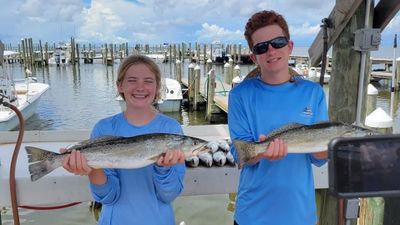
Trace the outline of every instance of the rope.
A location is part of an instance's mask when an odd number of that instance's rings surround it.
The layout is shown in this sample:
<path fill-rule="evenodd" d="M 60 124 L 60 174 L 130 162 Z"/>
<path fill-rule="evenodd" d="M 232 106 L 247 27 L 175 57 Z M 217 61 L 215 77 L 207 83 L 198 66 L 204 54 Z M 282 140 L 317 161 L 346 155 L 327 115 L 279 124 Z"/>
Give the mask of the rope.
<path fill-rule="evenodd" d="M 213 93 L 223 93 L 224 96 L 226 96 L 226 93 L 230 91 L 225 90 L 225 88 L 223 84 L 222 79 L 216 76 L 216 77 L 220 82 L 223 90 L 221 91 L 216 91 Z M 208 76 L 205 80 L 203 87 L 204 87 L 204 94 L 205 92 L 208 96 L 207 89 L 206 91 L 208 84 Z"/>

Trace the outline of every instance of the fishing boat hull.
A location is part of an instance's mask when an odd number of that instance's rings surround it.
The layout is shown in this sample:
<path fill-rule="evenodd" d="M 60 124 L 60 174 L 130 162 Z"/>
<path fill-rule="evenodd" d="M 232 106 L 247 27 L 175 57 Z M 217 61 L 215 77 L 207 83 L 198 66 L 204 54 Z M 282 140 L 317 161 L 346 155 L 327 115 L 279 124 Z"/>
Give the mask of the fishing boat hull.
<path fill-rule="evenodd" d="M 16 88 L 18 99 L 18 103 L 17 107 L 22 114 L 25 120 L 31 117 L 36 111 L 39 100 L 43 93 L 44 93 L 48 90 L 49 86 L 48 84 L 40 83 L 30 83 L 28 88 L 25 83 L 20 84 L 16 83 Z M 17 127 L 19 123 L 18 117 L 12 110 L 3 108 L 0 112 L 0 131 L 6 131 L 11 130 Z"/>

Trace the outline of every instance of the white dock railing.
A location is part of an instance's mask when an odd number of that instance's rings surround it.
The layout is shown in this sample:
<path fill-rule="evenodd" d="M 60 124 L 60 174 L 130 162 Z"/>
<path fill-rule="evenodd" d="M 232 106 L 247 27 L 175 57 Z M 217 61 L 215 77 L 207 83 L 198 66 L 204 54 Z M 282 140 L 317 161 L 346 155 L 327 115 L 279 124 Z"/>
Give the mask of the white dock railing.
<path fill-rule="evenodd" d="M 61 147 L 65 147 L 82 140 L 89 138 L 90 130 L 70 130 L 68 131 L 26 131 L 24 137 L 24 141 L 21 147 L 16 168 L 17 194 L 19 205 L 42 205 L 89 201 L 92 200 L 89 189 L 87 177 L 77 176 L 69 173 L 60 167 L 48 175 L 35 182 L 31 182 L 28 170 L 27 156 L 24 147 L 30 145 L 54 151 L 58 151 Z M 225 166 L 208 168 L 203 167 L 193 168 L 188 168 L 185 177 L 185 190 L 183 194 L 187 196 L 198 195 L 224 194 L 236 192 L 240 170 L 234 167 Z M 0 206 L 10 206 L 9 173 L 10 163 L 18 133 L 16 132 L 0 132 Z M 199 126 L 193 126 L 183 127 L 184 131 L 186 135 L 198 137 L 207 140 L 216 140 L 225 139 L 229 137 L 228 129 L 226 125 L 203 125 Z M 314 167 L 315 188 L 328 188 L 328 178 L 327 165 L 320 168 Z"/>

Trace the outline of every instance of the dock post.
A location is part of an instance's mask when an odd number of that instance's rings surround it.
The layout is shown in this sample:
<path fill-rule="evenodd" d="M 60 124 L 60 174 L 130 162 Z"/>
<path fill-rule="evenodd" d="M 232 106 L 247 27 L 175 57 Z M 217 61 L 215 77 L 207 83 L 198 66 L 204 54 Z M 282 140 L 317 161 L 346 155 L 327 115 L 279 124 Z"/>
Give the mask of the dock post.
<path fill-rule="evenodd" d="M 114 45 L 112 44 L 110 44 L 110 51 L 111 55 L 110 53 L 111 57 L 110 62 L 111 60 L 110 64 L 113 65 L 114 63 Z"/>
<path fill-rule="evenodd" d="M 212 61 L 209 57 L 209 59 L 207 59 L 205 72 L 204 71 L 205 77 L 207 75 L 212 68 Z"/>
<path fill-rule="evenodd" d="M 4 45 L 1 41 L 0 39 L 0 66 L 3 66 L 4 60 L 4 53 L 5 47 Z M 1 217 L 1 213 L 0 215 Z"/>
<path fill-rule="evenodd" d="M 237 55 L 237 46 L 235 43 L 233 46 L 233 63 L 237 64 L 236 63 L 238 62 Z"/>
<path fill-rule="evenodd" d="M 215 87 L 215 73 L 214 69 L 212 69 L 208 72 L 208 76 L 207 93 L 207 106 L 206 117 L 208 121 L 211 121 L 211 117 L 214 103 Z"/>
<path fill-rule="evenodd" d="M 232 69 L 231 64 L 229 64 L 228 62 L 224 64 L 224 82 L 228 84 L 230 84 L 230 83 L 232 79 L 230 77 L 231 67 Z"/>
<path fill-rule="evenodd" d="M 104 45 L 103 55 L 102 53 L 103 61 L 103 63 L 106 64 L 107 62 L 108 48 L 108 46 L 106 42 Z"/>
<path fill-rule="evenodd" d="M 396 90 L 399 91 L 400 91 L 400 56 L 396 61 L 396 77 L 397 85 Z"/>
<path fill-rule="evenodd" d="M 184 64 L 185 56 L 186 54 L 185 43 L 182 42 L 181 44 L 182 48 L 181 46 L 182 51 L 181 58 L 182 63 Z"/>
<path fill-rule="evenodd" d="M 49 46 L 47 41 L 45 44 L 45 56 L 44 54 L 45 60 L 45 65 L 48 66 L 49 58 L 49 51 L 48 53 L 49 49 Z"/>
<path fill-rule="evenodd" d="M 26 65 L 26 57 L 25 50 L 26 52 L 25 48 L 25 44 L 24 39 L 21 39 L 22 56 L 21 57 L 22 61 L 24 65 L 25 67 Z"/>
<path fill-rule="evenodd" d="M 173 59 L 174 61 L 172 62 L 176 62 L 177 58 L 177 48 L 176 44 L 173 44 Z"/>
<path fill-rule="evenodd" d="M 18 53 L 19 51 L 18 58 L 20 65 L 23 59 L 21 48 L 21 44 L 18 44 Z"/>
<path fill-rule="evenodd" d="M 210 54 L 209 58 L 212 62 L 213 58 L 213 53 L 212 42 L 210 45 Z M 208 72 L 209 71 L 205 72 L 208 73 Z"/>
<path fill-rule="evenodd" d="M 40 53 L 41 65 L 42 67 L 44 63 L 43 50 L 41 40 L 39 40 L 39 45 Z"/>
<path fill-rule="evenodd" d="M 203 63 L 206 64 L 207 62 L 207 58 L 208 58 L 206 54 L 207 52 L 206 53 L 207 45 L 208 44 L 204 44 L 203 51 Z"/>
<path fill-rule="evenodd" d="M 25 44 L 24 39 L 21 39 L 21 48 L 20 57 L 21 61 L 25 67 L 26 62 L 25 51 Z"/>
<path fill-rule="evenodd" d="M 233 76 L 232 80 L 237 79 L 236 77 L 238 77 L 241 81 L 241 77 L 240 66 L 238 65 L 236 65 L 233 70 Z M 235 84 L 234 81 L 233 83 L 232 81 L 232 88 Z"/>
<path fill-rule="evenodd" d="M 195 65 L 192 63 L 190 63 L 188 67 L 188 97 L 189 103 L 193 103 L 194 95 L 194 69 Z"/>
<path fill-rule="evenodd" d="M 168 58 L 170 64 L 171 62 L 172 64 L 173 59 L 172 61 L 173 57 L 172 59 L 172 46 L 170 43 L 168 47 L 169 47 L 169 60 Z"/>
<path fill-rule="evenodd" d="M 354 32 L 359 29 L 365 27 L 366 8 L 373 11 L 373 6 L 367 6 L 366 1 L 362 2 L 335 42 L 333 43 L 332 56 L 335 60 L 332 61 L 332 66 L 329 95 L 329 117 L 331 121 L 339 121 L 350 124 L 357 120 L 356 112 L 357 110 L 357 102 L 362 100 L 358 98 L 358 88 L 354 88 L 359 82 L 365 85 L 363 90 L 362 97 L 365 101 L 368 76 L 363 77 L 365 80 L 361 81 L 360 76 L 360 65 L 364 63 L 361 59 L 362 58 L 360 52 L 356 52 L 353 47 L 353 41 L 348 41 L 354 36 Z M 340 224 L 344 224 L 344 200 L 328 194 L 328 189 L 319 189 L 315 191 L 320 197 L 320 211 L 319 215 L 320 219 L 319 224 L 327 225 Z M 346 98 L 336 98 L 339 96 L 346 96 Z M 365 116 L 365 112 L 361 114 L 361 118 Z M 343 4 L 346 1 L 336 1 Z M 366 59 L 370 59 L 368 53 Z M 362 108 L 366 106 L 364 104 Z"/>
<path fill-rule="evenodd" d="M 176 79 L 180 84 L 182 81 L 182 69 L 181 65 L 182 65 L 180 60 L 178 59 L 177 59 L 175 64 L 176 66 Z"/>
<path fill-rule="evenodd" d="M 70 57 L 71 55 L 70 61 L 71 59 L 71 64 L 74 65 L 75 65 L 75 48 L 74 39 L 72 36 L 70 39 L 71 48 Z"/>
<path fill-rule="evenodd" d="M 80 63 L 80 59 L 79 48 L 79 44 L 78 43 L 74 44 L 76 45 L 76 61 L 79 65 Z"/>
<path fill-rule="evenodd" d="M 238 58 L 237 63 L 240 64 L 242 63 L 241 56 L 242 49 L 242 45 L 240 44 L 239 43 L 238 52 Z"/>
<path fill-rule="evenodd" d="M 196 63 L 199 64 L 200 64 L 200 43 L 199 45 L 196 41 Z"/>
<path fill-rule="evenodd" d="M 30 57 L 30 61 L 31 69 L 34 65 L 34 54 L 33 54 L 34 52 L 33 47 L 34 49 L 33 45 L 33 41 L 32 38 L 30 38 L 28 39 L 29 43 L 29 49 Z"/>
<path fill-rule="evenodd" d="M 201 69 L 199 65 L 200 64 L 197 64 L 194 69 L 194 100 L 193 109 L 197 112 L 198 104 L 200 101 L 200 79 Z"/>
<path fill-rule="evenodd" d="M 232 58 L 229 58 L 228 63 L 230 64 L 229 79 L 230 82 L 227 84 L 231 84 L 231 82 L 233 78 L 233 71 L 234 65 L 233 67 L 234 62 Z"/>

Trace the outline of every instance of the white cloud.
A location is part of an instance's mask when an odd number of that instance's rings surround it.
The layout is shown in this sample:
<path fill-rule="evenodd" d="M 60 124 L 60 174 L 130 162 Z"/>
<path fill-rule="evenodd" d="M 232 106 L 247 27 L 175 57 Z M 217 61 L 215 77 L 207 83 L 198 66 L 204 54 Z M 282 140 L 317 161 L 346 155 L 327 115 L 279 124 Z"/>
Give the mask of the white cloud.
<path fill-rule="evenodd" d="M 243 36 L 243 32 L 239 30 L 232 31 L 218 26 L 214 24 L 210 25 L 208 23 L 204 23 L 203 25 L 202 23 L 202 29 L 196 32 L 198 36 L 198 37 L 197 41 L 206 43 L 208 42 L 212 43 L 217 42 L 230 42 L 240 40 L 240 39 L 244 39 Z"/>
<path fill-rule="evenodd" d="M 228 1 L 210 0 L 155 0 L 151 1 L 143 0 L 91 0 L 90 5 L 83 4 L 89 0 L 58 0 L 54 1 L 46 0 L 0 0 L 0 5 L 8 5 L 0 8 L 0 39 L 17 44 L 22 37 L 32 37 L 34 41 L 39 39 L 43 41 L 56 42 L 69 39 L 73 35 L 78 42 L 102 43 L 107 42 L 127 42 L 157 44 L 168 42 L 192 42 L 196 41 L 205 42 L 217 41 L 234 43 L 245 42 L 243 35 L 244 26 L 250 16 L 254 13 L 261 10 L 275 10 L 283 14 L 288 22 L 292 36 L 300 43 L 306 45 L 310 44 L 319 30 L 321 19 L 328 16 L 334 5 L 335 1 L 303 0 L 232 0 Z M 392 34 L 400 29 L 399 15 L 388 26 L 384 32 Z"/>
<path fill-rule="evenodd" d="M 310 22 L 306 22 L 299 26 L 293 26 L 289 25 L 289 30 L 291 34 L 291 36 L 312 36 L 316 36 L 321 28 L 319 24 L 312 26 L 308 23 Z"/>
<path fill-rule="evenodd" d="M 83 5 L 80 0 L 62 0 L 52 1 L 49 5 L 49 1 L 45 0 L 27 0 L 22 2 L 17 10 L 18 15 L 21 17 L 36 18 L 35 21 L 39 21 L 43 22 L 47 21 L 49 22 L 54 21 L 73 22 L 73 19 L 81 12 Z"/>
<path fill-rule="evenodd" d="M 90 8 L 83 10 L 82 15 L 82 25 L 79 30 L 79 38 L 83 40 L 87 40 L 90 42 L 99 42 L 113 43 L 119 41 L 127 42 L 127 39 L 118 35 L 119 32 L 125 28 L 126 24 L 118 13 L 119 3 L 115 4 L 109 1 L 99 1 L 93 1 Z"/>

